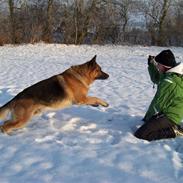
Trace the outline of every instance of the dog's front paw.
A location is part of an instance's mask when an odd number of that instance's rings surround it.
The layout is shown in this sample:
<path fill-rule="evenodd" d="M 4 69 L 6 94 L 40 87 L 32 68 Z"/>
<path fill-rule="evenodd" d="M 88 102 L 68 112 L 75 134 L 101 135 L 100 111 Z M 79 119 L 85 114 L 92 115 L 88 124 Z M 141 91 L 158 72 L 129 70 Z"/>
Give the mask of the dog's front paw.
<path fill-rule="evenodd" d="M 108 103 L 104 102 L 102 104 L 103 107 L 108 107 L 110 105 Z"/>

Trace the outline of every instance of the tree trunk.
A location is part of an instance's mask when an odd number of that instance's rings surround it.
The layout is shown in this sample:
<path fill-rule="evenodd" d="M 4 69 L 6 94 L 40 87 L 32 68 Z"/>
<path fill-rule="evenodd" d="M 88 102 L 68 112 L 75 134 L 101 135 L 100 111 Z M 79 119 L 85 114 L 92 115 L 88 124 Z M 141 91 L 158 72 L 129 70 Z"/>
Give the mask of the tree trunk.
<path fill-rule="evenodd" d="M 52 17 L 51 12 L 52 14 L 52 8 L 54 0 L 48 0 L 47 9 L 47 18 L 45 28 L 44 34 L 43 36 L 43 40 L 49 43 L 53 42 L 52 41 Z"/>
<path fill-rule="evenodd" d="M 15 28 L 16 23 L 15 23 L 14 8 L 14 0 L 10 0 L 8 1 L 9 9 L 10 18 L 11 32 L 11 40 L 12 44 L 16 44 L 17 43 L 16 38 L 16 31 L 15 33 L 16 29 L 16 26 Z"/>
<path fill-rule="evenodd" d="M 80 44 L 83 36 L 84 34 L 82 26 L 83 28 L 85 25 L 85 23 L 83 21 L 86 16 L 87 18 L 87 15 L 84 15 L 83 17 L 84 5 L 84 1 L 82 0 L 75 0 L 74 3 L 74 18 L 75 34 L 75 38 L 74 43 L 76 44 Z"/>
<path fill-rule="evenodd" d="M 164 0 L 163 2 L 163 6 L 161 11 L 162 13 L 159 20 L 158 34 L 157 43 L 158 46 L 161 46 L 165 44 L 164 41 L 165 41 L 163 33 L 164 31 L 164 24 L 168 11 L 170 3 L 170 1 L 168 0 Z"/>
<path fill-rule="evenodd" d="M 78 42 L 78 8 L 77 1 L 75 1 L 75 5 L 74 12 L 75 10 L 74 14 L 74 18 L 75 32 L 75 37 L 74 44 L 77 44 Z"/>

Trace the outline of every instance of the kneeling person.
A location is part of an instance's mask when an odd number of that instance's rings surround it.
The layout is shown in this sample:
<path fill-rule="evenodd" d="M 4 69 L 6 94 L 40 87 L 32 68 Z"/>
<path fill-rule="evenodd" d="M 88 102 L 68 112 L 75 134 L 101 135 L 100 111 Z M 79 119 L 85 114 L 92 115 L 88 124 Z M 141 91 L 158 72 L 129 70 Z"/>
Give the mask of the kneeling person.
<path fill-rule="evenodd" d="M 183 135 L 183 130 L 181 127 L 181 123 L 183 120 L 183 64 L 179 63 L 177 64 L 175 60 L 174 54 L 169 50 L 165 50 L 161 52 L 155 57 L 153 56 L 149 56 L 148 61 L 148 69 L 150 77 L 153 83 L 157 85 L 157 90 L 155 95 L 143 120 L 145 122 L 135 133 L 136 138 L 144 139 L 150 141 L 160 139 L 170 138 L 174 138 L 177 136 Z"/>

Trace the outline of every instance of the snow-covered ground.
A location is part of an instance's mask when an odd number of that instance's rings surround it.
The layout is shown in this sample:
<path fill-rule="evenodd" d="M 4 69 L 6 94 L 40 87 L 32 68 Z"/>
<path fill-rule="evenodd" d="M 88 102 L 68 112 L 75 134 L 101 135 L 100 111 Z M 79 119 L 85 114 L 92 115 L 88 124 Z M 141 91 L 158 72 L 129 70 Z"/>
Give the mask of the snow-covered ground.
<path fill-rule="evenodd" d="M 147 58 L 148 54 L 155 55 L 165 48 L 157 47 L 100 46 L 48 45 L 40 43 L 35 45 L 9 46 L 11 45 L 0 47 L 0 105 L 5 103 L 20 91 L 36 82 L 62 72 L 70 66 L 82 63 L 87 61 L 97 54 L 97 61 L 110 76 L 109 80 L 97 81 L 91 86 L 90 94 L 106 100 L 111 105 L 107 108 L 100 107 L 96 108 L 88 106 L 76 106 L 58 111 L 46 112 L 42 115 L 34 118 L 29 122 L 26 128 L 17 131 L 11 136 L 0 134 L 0 183 L 122 183 L 179 183 L 183 182 L 183 138 L 172 139 L 149 142 L 135 138 L 133 135 L 134 131 L 142 124 L 141 120 L 156 90 L 150 81 L 147 70 Z M 183 48 L 173 48 L 171 50 L 175 53 L 177 61 L 183 61 Z"/>

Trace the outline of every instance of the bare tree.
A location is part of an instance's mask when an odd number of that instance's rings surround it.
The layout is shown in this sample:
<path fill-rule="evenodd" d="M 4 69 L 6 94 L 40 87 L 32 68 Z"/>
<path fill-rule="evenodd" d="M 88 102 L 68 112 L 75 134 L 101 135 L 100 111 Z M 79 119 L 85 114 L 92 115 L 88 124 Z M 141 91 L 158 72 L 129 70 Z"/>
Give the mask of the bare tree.
<path fill-rule="evenodd" d="M 164 39 L 164 34 L 163 36 L 164 32 L 164 25 L 166 20 L 167 14 L 168 16 L 168 11 L 170 7 L 170 0 L 164 0 L 162 5 L 161 12 L 159 19 L 158 32 L 158 36 L 157 43 L 160 47 L 161 46 L 163 45 L 165 40 Z"/>
<path fill-rule="evenodd" d="M 182 33 L 183 27 L 183 21 L 182 23 L 183 17 L 183 0 L 178 0 L 174 5 L 175 12 L 174 13 L 175 15 L 174 16 L 173 23 L 171 25 L 171 30 L 169 25 L 168 29 L 167 27 L 169 34 L 169 42 L 172 46 L 173 45 L 183 46 L 183 31 Z"/>
<path fill-rule="evenodd" d="M 80 15 L 82 14 L 83 8 L 83 0 L 74 0 L 74 18 L 75 32 L 75 36 L 74 43 L 77 44 L 78 44 L 78 39 L 79 25 L 79 18 L 81 18 Z"/>
<path fill-rule="evenodd" d="M 151 40 L 153 45 L 158 45 L 160 46 L 164 44 L 166 38 L 165 37 L 164 30 L 168 15 L 171 4 L 171 0 L 160 0 L 158 1 L 154 0 L 150 0 L 148 1 L 144 1 L 143 11 L 144 11 L 147 23 L 147 27 L 149 30 L 151 36 Z"/>
<path fill-rule="evenodd" d="M 122 19 L 122 28 L 124 36 L 124 41 L 125 39 L 126 32 L 127 30 L 127 26 L 129 19 L 132 8 L 133 2 L 133 0 L 124 0 L 119 3 L 118 4 L 119 8 L 120 6 L 120 10 L 119 14 L 120 12 L 120 16 Z"/>
<path fill-rule="evenodd" d="M 52 42 L 52 11 L 54 0 L 47 0 L 47 4 L 46 15 L 46 21 L 43 35 L 43 39 L 44 41 L 49 43 Z"/>
<path fill-rule="evenodd" d="M 0 8 L 1 6 L 0 11 L 0 28 L 1 26 L 0 31 L 0 46 L 1 46 L 5 45 L 3 44 L 6 43 L 6 39 L 9 37 L 4 35 L 8 35 L 7 34 L 6 28 L 7 26 L 7 20 L 5 16 L 4 15 L 4 10 L 3 6 L 4 7 L 6 3 L 5 0 L 1 0 L 0 3 Z M 5 33 L 6 31 L 6 34 Z"/>
<path fill-rule="evenodd" d="M 123 36 L 122 41 L 125 41 L 126 39 L 127 33 L 126 35 L 127 31 L 127 28 L 130 17 L 130 14 L 132 14 L 133 6 L 135 1 L 133 0 L 105 0 L 105 2 L 112 3 L 115 8 L 114 11 L 116 12 L 115 16 L 116 20 L 116 24 L 122 28 L 122 34 Z"/>

